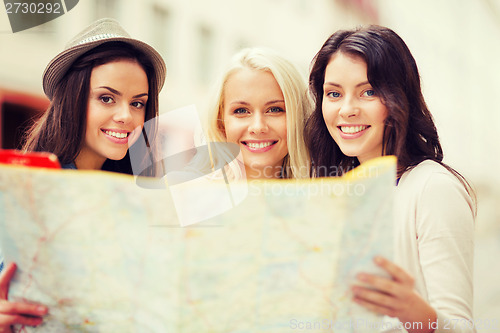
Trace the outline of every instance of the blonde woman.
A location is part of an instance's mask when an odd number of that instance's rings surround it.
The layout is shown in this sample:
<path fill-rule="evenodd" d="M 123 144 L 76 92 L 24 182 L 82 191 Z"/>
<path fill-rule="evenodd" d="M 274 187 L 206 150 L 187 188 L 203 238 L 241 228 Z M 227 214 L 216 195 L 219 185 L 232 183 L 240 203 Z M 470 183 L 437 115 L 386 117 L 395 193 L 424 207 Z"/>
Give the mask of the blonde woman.
<path fill-rule="evenodd" d="M 302 133 L 305 120 L 310 108 L 305 81 L 293 64 L 271 50 L 256 48 L 242 50 L 233 57 L 230 65 L 218 82 L 211 105 L 205 115 L 206 142 L 228 142 L 236 144 L 240 151 L 237 164 L 233 163 L 225 169 L 232 179 L 245 176 L 249 179 L 290 178 L 309 178 L 309 159 Z M 225 154 L 223 149 L 210 150 L 211 165 L 220 165 L 221 160 L 228 162 L 232 159 L 230 154 Z"/>

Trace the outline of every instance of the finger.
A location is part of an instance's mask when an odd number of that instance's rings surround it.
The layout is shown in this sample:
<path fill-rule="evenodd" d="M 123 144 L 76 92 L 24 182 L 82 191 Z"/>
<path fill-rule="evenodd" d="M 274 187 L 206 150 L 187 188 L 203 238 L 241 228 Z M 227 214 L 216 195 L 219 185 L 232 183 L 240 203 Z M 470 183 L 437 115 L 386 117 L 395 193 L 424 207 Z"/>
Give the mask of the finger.
<path fill-rule="evenodd" d="M 8 296 L 8 291 L 10 282 L 12 278 L 15 273 L 17 267 L 15 263 L 11 263 L 7 265 L 7 266 L 0 276 L 0 299 L 4 299 L 6 300 Z"/>
<path fill-rule="evenodd" d="M 16 302 L 0 301 L 0 315 L 4 314 L 13 315 L 21 315 L 38 316 L 42 316 L 48 314 L 48 308 L 42 305 L 33 304 L 22 302 Z"/>
<path fill-rule="evenodd" d="M 28 326 L 36 326 L 40 325 L 43 321 L 43 318 L 39 317 L 35 317 L 18 315 L 8 315 L 0 314 L 0 327 L 3 326 L 13 325 L 18 324 Z"/>
<path fill-rule="evenodd" d="M 413 285 L 413 279 L 411 275 L 410 275 L 403 269 L 399 266 L 383 257 L 379 256 L 378 256 L 374 258 L 374 262 L 380 267 L 387 271 L 393 278 L 393 279 L 402 283 L 407 284 Z"/>
<path fill-rule="evenodd" d="M 364 285 L 373 289 L 376 289 L 390 295 L 395 296 L 399 295 L 401 291 L 401 287 L 399 283 L 393 280 L 383 277 L 373 275 L 364 273 L 361 273 L 357 275 L 358 280 L 362 282 Z"/>
<path fill-rule="evenodd" d="M 374 290 L 358 286 L 354 286 L 352 289 L 355 298 L 357 298 L 375 305 L 389 309 L 394 309 L 394 306 L 397 300 L 391 296 L 381 292 Z"/>

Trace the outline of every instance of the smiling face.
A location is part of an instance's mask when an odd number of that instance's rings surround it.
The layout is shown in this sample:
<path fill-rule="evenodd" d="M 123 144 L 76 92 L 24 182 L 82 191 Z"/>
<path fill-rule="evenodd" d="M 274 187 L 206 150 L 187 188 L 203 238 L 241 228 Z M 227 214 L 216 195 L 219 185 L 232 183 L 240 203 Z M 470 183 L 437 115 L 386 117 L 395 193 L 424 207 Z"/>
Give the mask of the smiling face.
<path fill-rule="evenodd" d="M 330 134 L 341 150 L 345 155 L 358 158 L 360 163 L 382 155 L 384 123 L 388 113 L 387 109 L 367 79 L 367 64 L 361 57 L 343 54 L 339 52 L 333 55 L 325 70 L 324 91 L 322 107 L 323 117 Z"/>
<path fill-rule="evenodd" d="M 79 169 L 100 169 L 106 159 L 119 160 L 125 156 L 129 146 L 137 140 L 145 120 L 146 105 L 148 98 L 148 81 L 146 73 L 138 63 L 132 60 L 117 60 L 93 68 L 91 73 L 89 95 L 87 109 L 87 119 L 85 140 L 75 162 Z"/>
<path fill-rule="evenodd" d="M 247 178 L 275 178 L 279 176 L 284 157 L 288 154 L 287 141 L 286 110 L 283 93 L 271 72 L 243 68 L 230 75 L 226 82 L 223 97 L 223 118 L 226 137 L 227 141 L 235 143 L 239 145 L 244 163 Z"/>

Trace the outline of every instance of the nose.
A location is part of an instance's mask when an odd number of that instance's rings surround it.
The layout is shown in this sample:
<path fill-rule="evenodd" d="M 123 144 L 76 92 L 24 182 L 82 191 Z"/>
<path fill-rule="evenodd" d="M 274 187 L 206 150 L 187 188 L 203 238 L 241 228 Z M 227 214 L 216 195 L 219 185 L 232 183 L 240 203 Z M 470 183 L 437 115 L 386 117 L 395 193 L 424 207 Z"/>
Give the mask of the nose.
<path fill-rule="evenodd" d="M 347 118 L 351 117 L 356 116 L 359 114 L 359 106 L 356 98 L 355 98 L 351 96 L 346 96 L 344 99 L 342 104 L 340 108 L 339 115 L 342 117 Z"/>
<path fill-rule="evenodd" d="M 117 105 L 115 110 L 114 117 L 113 116 L 114 121 L 121 123 L 128 123 L 132 118 L 131 110 L 129 105 L 125 103 L 124 103 Z"/>
<path fill-rule="evenodd" d="M 264 115 L 258 112 L 251 117 L 251 122 L 248 129 L 250 133 L 258 134 L 261 133 L 265 133 L 268 129 L 267 121 L 266 120 Z"/>

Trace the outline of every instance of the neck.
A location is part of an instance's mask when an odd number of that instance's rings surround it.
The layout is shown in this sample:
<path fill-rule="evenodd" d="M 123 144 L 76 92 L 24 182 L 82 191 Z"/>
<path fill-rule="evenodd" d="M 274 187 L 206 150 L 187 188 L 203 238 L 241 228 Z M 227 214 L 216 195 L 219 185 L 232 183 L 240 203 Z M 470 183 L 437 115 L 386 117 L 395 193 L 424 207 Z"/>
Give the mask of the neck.
<path fill-rule="evenodd" d="M 74 162 L 77 169 L 84 170 L 101 170 L 102 167 L 106 159 L 107 158 L 101 157 L 103 158 L 97 158 L 94 156 L 90 156 L 87 154 L 82 149 L 78 155 L 75 160 Z"/>
<path fill-rule="evenodd" d="M 280 178 L 282 170 L 282 167 L 280 166 L 261 168 L 253 168 L 249 166 L 245 166 L 245 171 L 247 180 L 248 179 L 276 179 Z"/>

